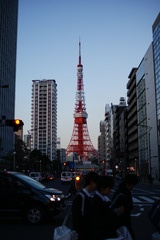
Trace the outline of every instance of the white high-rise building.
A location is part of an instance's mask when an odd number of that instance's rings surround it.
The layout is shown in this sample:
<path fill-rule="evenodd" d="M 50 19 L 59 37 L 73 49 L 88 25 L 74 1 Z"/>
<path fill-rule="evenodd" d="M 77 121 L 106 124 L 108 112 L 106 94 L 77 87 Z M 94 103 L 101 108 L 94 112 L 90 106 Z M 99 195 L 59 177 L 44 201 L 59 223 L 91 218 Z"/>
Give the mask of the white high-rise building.
<path fill-rule="evenodd" d="M 31 115 L 31 150 L 35 149 L 40 150 L 43 155 L 47 155 L 51 161 L 56 159 L 56 151 L 57 129 L 57 85 L 55 80 L 48 80 L 44 79 L 42 80 L 32 80 L 32 92 Z"/>
<path fill-rule="evenodd" d="M 112 131 L 111 126 L 111 108 L 108 103 L 107 105 L 106 103 L 105 110 L 105 144 L 106 148 L 105 146 L 106 150 L 105 148 L 106 154 L 105 152 L 106 156 L 106 160 L 108 164 L 109 168 L 110 166 L 110 162 L 112 157 L 113 147 L 113 143 L 111 135 Z"/>

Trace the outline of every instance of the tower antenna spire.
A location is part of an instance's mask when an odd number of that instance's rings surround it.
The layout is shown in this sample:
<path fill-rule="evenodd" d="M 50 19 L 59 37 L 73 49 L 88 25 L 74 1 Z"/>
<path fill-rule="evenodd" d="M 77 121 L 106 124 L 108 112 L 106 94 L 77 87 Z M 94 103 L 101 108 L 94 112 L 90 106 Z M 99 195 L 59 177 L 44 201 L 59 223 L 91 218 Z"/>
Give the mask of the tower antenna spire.
<path fill-rule="evenodd" d="M 81 65 L 81 45 L 80 36 L 79 39 L 79 65 Z"/>

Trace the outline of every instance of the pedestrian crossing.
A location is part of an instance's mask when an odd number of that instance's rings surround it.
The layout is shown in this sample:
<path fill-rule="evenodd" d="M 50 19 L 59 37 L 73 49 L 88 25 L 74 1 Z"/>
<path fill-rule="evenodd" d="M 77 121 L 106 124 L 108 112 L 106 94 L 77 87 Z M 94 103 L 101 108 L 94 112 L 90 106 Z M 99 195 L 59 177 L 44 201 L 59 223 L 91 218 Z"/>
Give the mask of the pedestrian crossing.
<path fill-rule="evenodd" d="M 139 195 L 135 197 L 134 195 L 132 198 L 134 206 L 135 205 L 143 204 L 146 205 L 152 205 L 156 200 L 160 199 L 160 197 L 156 196 L 146 196 L 148 197 Z"/>
<path fill-rule="evenodd" d="M 139 195 L 135 197 L 134 195 L 132 198 L 134 206 L 135 205 L 152 205 L 155 201 L 160 199 L 160 197 L 156 196 L 149 196 Z M 68 206 L 71 206 L 72 204 L 72 200 L 68 200 L 67 203 Z"/>

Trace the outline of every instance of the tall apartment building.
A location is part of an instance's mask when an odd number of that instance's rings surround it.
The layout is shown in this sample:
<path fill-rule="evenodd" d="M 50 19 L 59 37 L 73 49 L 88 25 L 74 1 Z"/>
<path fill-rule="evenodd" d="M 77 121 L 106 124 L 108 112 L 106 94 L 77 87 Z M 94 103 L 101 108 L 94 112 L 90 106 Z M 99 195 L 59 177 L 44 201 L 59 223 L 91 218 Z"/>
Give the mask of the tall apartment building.
<path fill-rule="evenodd" d="M 98 138 L 98 147 L 99 159 L 100 161 L 105 160 L 105 156 L 106 158 L 105 153 L 105 123 L 104 121 L 100 121 L 100 134 Z"/>
<path fill-rule="evenodd" d="M 0 119 L 2 122 L 6 119 L 14 119 L 15 99 L 15 84 L 16 64 L 16 60 L 17 38 L 17 33 L 18 11 L 18 0 L 1 0 L 0 3 Z M 0 126 L 0 140 L 1 144 L 0 149 L 0 156 L 6 156 L 8 152 L 13 150 L 14 146 L 14 135 L 13 128 L 9 127 L 4 127 Z"/>
<path fill-rule="evenodd" d="M 113 128 L 112 134 L 113 142 L 113 159 L 114 163 L 113 164 L 115 168 L 117 166 L 119 171 L 123 172 L 125 171 L 127 166 L 126 159 L 126 108 L 127 110 L 126 102 L 124 98 L 125 97 L 120 97 L 120 100 L 119 105 L 115 105 L 111 104 L 112 118 L 113 124 L 112 122 Z"/>
<path fill-rule="evenodd" d="M 105 121 L 104 119 L 105 123 L 105 149 L 106 161 L 109 168 L 111 168 L 112 165 L 111 162 L 113 150 L 113 140 L 111 136 L 112 132 L 112 130 L 111 125 L 112 127 L 111 120 L 111 108 L 108 103 L 107 105 L 106 103 L 105 110 Z"/>
<path fill-rule="evenodd" d="M 57 130 L 57 85 L 55 80 L 49 80 L 43 79 L 45 80 L 32 80 L 32 90 L 31 123 L 31 150 L 35 149 L 40 150 L 43 155 L 47 155 L 51 161 L 56 159 L 56 152 Z"/>
<path fill-rule="evenodd" d="M 138 157 L 139 153 L 138 152 L 138 132 L 137 113 L 137 100 L 136 81 L 136 74 L 137 68 L 132 68 L 132 69 L 128 77 L 129 79 L 128 83 L 127 84 L 127 98 L 128 96 L 127 103 L 128 104 L 127 111 L 127 148 L 126 155 L 127 161 L 129 166 L 134 167 L 137 174 L 139 174 L 139 170 Z"/>

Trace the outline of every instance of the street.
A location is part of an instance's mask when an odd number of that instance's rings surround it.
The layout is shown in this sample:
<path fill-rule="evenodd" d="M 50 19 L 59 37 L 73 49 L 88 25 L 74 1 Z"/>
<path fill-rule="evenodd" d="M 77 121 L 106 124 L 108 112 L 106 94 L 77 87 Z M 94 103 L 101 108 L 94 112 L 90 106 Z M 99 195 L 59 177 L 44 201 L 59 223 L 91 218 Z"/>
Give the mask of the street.
<path fill-rule="evenodd" d="M 53 240 L 53 236 L 54 228 L 61 225 L 66 215 L 68 210 L 72 203 L 72 198 L 67 199 L 67 206 L 65 210 L 58 216 L 54 217 L 46 222 L 39 226 L 33 226 L 27 225 L 19 219 L 0 219 L 0 240 L 10 240 L 14 239 L 19 240 L 33 240 L 37 239 L 42 240 Z M 151 240 L 151 234 L 156 231 L 154 227 L 148 217 L 148 212 L 152 204 L 156 199 L 160 198 L 160 183 L 154 183 L 152 188 L 149 188 L 147 184 L 139 183 L 132 191 L 134 206 L 134 210 L 132 214 L 132 221 L 137 240 Z M 68 192 L 69 186 L 68 184 L 61 185 L 60 179 L 55 179 L 54 182 L 50 182 L 45 184 L 53 187 L 58 188 L 65 191 L 66 196 Z M 70 225 L 70 218 L 67 224 Z M 114 188 L 111 194 L 113 194 Z M 117 182 L 114 186 L 116 187 Z"/>
<path fill-rule="evenodd" d="M 148 213 L 152 205 L 155 200 L 160 199 L 160 184 L 159 182 L 155 182 L 151 189 L 147 184 L 141 183 L 139 183 L 133 190 L 133 194 L 134 210 L 132 216 L 132 222 L 134 230 L 136 237 L 137 240 L 151 240 L 151 234 L 156 231 L 155 228 L 150 221 L 148 215 Z"/>

